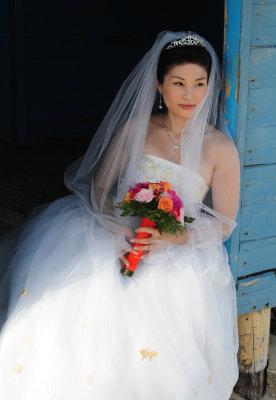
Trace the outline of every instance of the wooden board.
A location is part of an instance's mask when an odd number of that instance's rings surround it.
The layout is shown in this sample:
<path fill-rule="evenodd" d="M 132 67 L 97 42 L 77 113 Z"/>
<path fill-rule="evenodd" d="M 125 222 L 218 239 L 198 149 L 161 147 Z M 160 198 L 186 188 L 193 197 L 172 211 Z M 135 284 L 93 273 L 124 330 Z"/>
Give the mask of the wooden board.
<path fill-rule="evenodd" d="M 243 279 L 238 281 L 236 285 L 237 289 L 237 300 L 238 314 L 240 315 L 268 307 L 276 307 L 276 274 L 271 271 L 258 276 Z"/>
<path fill-rule="evenodd" d="M 252 129 L 249 129 L 246 131 L 244 161 L 245 166 L 260 164 L 271 163 L 276 163 L 276 130 L 275 125 L 271 127 L 264 127 Z"/>
<path fill-rule="evenodd" d="M 255 46 L 276 45 L 276 26 L 275 22 L 276 18 L 276 2 L 274 1 L 268 2 L 264 1 L 257 5 L 253 5 L 252 14 L 252 27 L 251 42 L 251 46 Z"/>
<path fill-rule="evenodd" d="M 241 242 L 240 247 L 240 251 L 237 259 L 238 265 L 238 276 L 241 277 L 252 274 L 260 273 L 267 270 L 276 270 L 276 237 L 270 237 L 272 238 L 261 239 L 263 240 Z"/>

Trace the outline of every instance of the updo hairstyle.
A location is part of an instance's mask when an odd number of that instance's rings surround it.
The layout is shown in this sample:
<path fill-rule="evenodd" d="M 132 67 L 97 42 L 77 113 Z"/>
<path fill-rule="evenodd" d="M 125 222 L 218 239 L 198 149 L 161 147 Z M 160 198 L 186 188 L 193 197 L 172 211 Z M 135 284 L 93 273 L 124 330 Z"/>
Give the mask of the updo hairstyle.
<path fill-rule="evenodd" d="M 157 78 L 159 83 L 163 85 L 165 75 L 175 66 L 184 64 L 189 63 L 197 64 L 201 66 L 206 70 L 207 74 L 207 80 L 208 82 L 210 71 L 211 71 L 212 61 L 211 56 L 204 46 L 196 45 L 188 45 L 180 47 L 175 47 L 171 49 L 165 49 L 169 43 L 164 46 L 162 50 L 158 61 L 157 72 Z"/>

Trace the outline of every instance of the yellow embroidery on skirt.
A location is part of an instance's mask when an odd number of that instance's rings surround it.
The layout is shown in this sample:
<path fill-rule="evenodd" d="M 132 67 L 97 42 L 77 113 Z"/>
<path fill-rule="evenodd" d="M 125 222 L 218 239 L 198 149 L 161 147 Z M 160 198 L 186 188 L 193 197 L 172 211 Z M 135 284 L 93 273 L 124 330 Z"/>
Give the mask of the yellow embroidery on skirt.
<path fill-rule="evenodd" d="M 151 362 L 152 358 L 158 355 L 158 352 L 154 351 L 156 350 L 152 350 L 148 348 L 146 349 L 144 349 L 140 350 L 140 352 L 143 358 L 142 357 L 142 361 L 146 358 L 148 357 Z"/>

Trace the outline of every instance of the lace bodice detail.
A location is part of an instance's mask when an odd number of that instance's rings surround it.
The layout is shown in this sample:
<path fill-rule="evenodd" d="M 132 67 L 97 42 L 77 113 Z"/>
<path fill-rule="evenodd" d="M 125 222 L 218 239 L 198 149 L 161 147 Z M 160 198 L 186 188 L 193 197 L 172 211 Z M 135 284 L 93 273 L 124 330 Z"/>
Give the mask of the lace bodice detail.
<path fill-rule="evenodd" d="M 181 179 L 181 166 L 170 161 L 159 157 L 147 154 L 142 154 L 139 161 L 139 165 L 135 180 L 140 182 L 147 181 L 153 182 L 166 181 L 171 183 L 172 189 L 176 191 L 180 191 Z M 202 176 L 197 173 L 193 171 L 190 171 L 193 176 L 192 182 L 194 191 L 195 203 L 201 203 L 209 189 L 208 185 Z"/>

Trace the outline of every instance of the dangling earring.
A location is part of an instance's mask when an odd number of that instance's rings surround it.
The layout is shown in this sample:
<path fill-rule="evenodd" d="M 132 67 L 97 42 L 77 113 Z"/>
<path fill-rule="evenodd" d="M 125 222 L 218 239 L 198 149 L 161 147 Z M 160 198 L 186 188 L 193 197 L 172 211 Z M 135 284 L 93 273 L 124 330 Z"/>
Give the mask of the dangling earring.
<path fill-rule="evenodd" d="M 161 99 L 162 101 L 162 95 L 160 92 L 160 98 L 159 109 L 160 109 L 164 108 L 162 106 Z"/>

